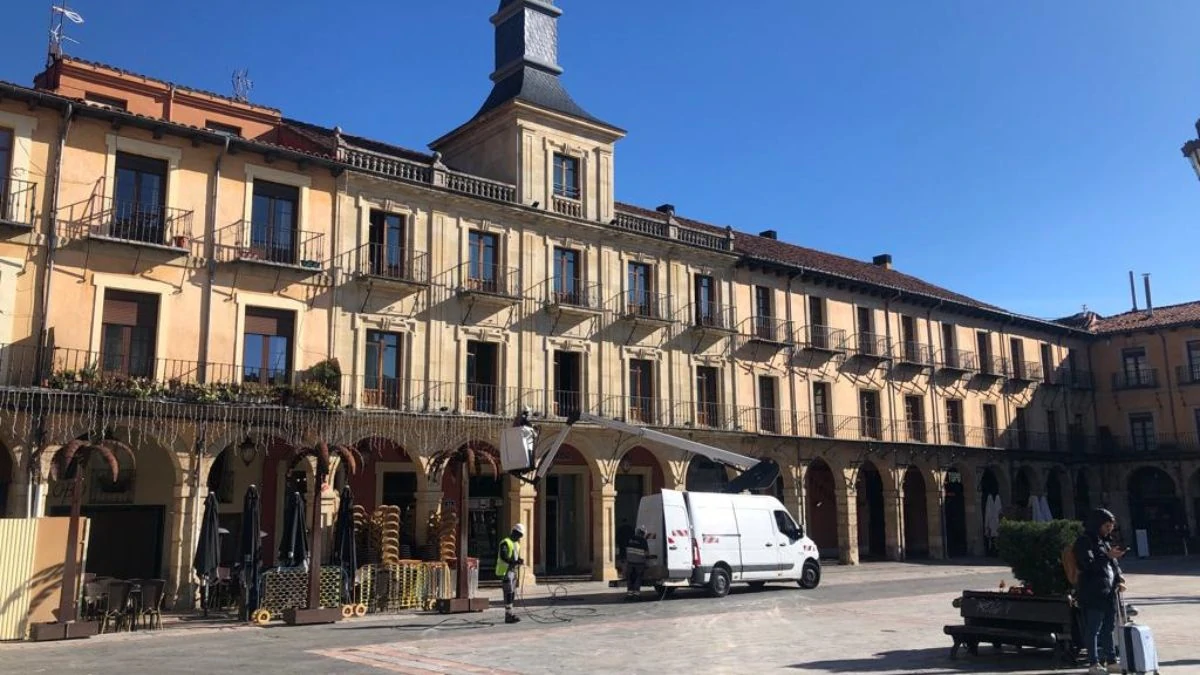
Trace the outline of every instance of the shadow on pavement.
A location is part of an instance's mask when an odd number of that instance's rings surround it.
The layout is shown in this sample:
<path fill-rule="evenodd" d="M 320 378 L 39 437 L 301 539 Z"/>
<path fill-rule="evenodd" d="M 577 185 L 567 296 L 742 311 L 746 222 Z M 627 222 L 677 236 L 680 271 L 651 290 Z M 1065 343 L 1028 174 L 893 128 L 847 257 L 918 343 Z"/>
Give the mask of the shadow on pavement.
<path fill-rule="evenodd" d="M 789 668 L 800 670 L 813 670 L 831 673 L 910 673 L 919 671 L 924 675 L 953 675 L 973 672 L 1043 674 L 1070 672 L 1055 668 L 1052 653 L 1048 650 L 1030 650 L 996 652 L 981 646 L 979 657 L 964 655 L 953 661 L 948 657 L 949 647 L 912 650 L 899 650 L 880 652 L 871 657 L 854 659 L 839 659 L 792 664 Z"/>

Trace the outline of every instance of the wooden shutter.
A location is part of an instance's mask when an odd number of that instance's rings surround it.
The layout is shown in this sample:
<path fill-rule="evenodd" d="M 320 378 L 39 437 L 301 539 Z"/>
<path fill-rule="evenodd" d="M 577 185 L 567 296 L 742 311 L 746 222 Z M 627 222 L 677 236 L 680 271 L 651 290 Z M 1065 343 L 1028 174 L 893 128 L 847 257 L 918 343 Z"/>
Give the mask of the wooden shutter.
<path fill-rule="evenodd" d="M 134 301 L 115 298 L 106 296 L 104 302 L 102 323 L 134 327 L 138 326 L 138 303 Z"/>
<path fill-rule="evenodd" d="M 251 334 L 271 336 L 280 335 L 279 328 L 279 318 L 273 315 L 253 313 L 247 310 L 245 322 L 245 333 Z"/>

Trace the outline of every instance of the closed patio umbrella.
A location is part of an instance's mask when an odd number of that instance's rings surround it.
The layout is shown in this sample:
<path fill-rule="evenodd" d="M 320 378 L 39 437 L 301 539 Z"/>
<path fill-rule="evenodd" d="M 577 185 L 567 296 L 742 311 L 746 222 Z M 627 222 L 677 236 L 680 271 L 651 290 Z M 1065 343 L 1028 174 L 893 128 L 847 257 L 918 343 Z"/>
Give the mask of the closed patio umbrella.
<path fill-rule="evenodd" d="M 294 491 L 290 493 L 285 509 L 284 522 L 279 551 L 279 565 L 283 567 L 300 567 L 305 565 L 308 555 L 308 550 L 303 499 L 298 491 Z"/>
<path fill-rule="evenodd" d="M 241 580 L 243 599 L 240 618 L 247 621 L 258 606 L 259 598 L 259 574 L 262 556 L 262 538 L 260 534 L 261 515 L 258 491 L 255 485 L 250 485 L 244 495 L 240 538 L 239 557 L 241 564 Z"/>
<path fill-rule="evenodd" d="M 220 529 L 218 517 L 219 506 L 216 495 L 210 491 L 206 498 L 201 524 L 199 538 L 193 561 L 193 569 L 202 586 L 202 609 L 207 617 L 209 598 L 209 585 L 216 577 L 218 567 L 220 563 Z"/>
<path fill-rule="evenodd" d="M 333 552 L 333 563 L 343 569 L 343 602 L 349 604 L 354 603 L 353 592 L 355 574 L 357 567 L 357 552 L 355 538 L 353 510 L 353 495 L 349 486 L 344 486 L 340 494 L 339 507 L 335 527 L 335 536 Z"/>

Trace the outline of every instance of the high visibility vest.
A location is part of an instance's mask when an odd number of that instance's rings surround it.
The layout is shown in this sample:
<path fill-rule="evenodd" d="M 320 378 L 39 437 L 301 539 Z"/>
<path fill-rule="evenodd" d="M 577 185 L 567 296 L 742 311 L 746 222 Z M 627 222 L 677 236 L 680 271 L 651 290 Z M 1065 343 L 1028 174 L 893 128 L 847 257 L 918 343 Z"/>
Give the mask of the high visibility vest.
<path fill-rule="evenodd" d="M 497 576 L 503 577 L 507 574 L 509 567 L 508 559 L 516 559 L 520 557 L 519 548 L 519 544 L 510 537 L 505 537 L 500 543 L 495 570 Z"/>

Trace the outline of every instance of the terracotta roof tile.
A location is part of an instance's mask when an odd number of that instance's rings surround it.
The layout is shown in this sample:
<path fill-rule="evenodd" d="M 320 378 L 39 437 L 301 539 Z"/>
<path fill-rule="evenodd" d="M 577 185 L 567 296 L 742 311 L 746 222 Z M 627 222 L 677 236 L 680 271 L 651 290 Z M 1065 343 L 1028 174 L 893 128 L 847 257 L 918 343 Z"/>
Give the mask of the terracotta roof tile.
<path fill-rule="evenodd" d="M 1091 327 L 1095 333 L 1111 333 L 1192 324 L 1200 324 L 1200 300 L 1159 307 L 1155 307 L 1151 313 L 1144 309 L 1101 318 Z"/>

